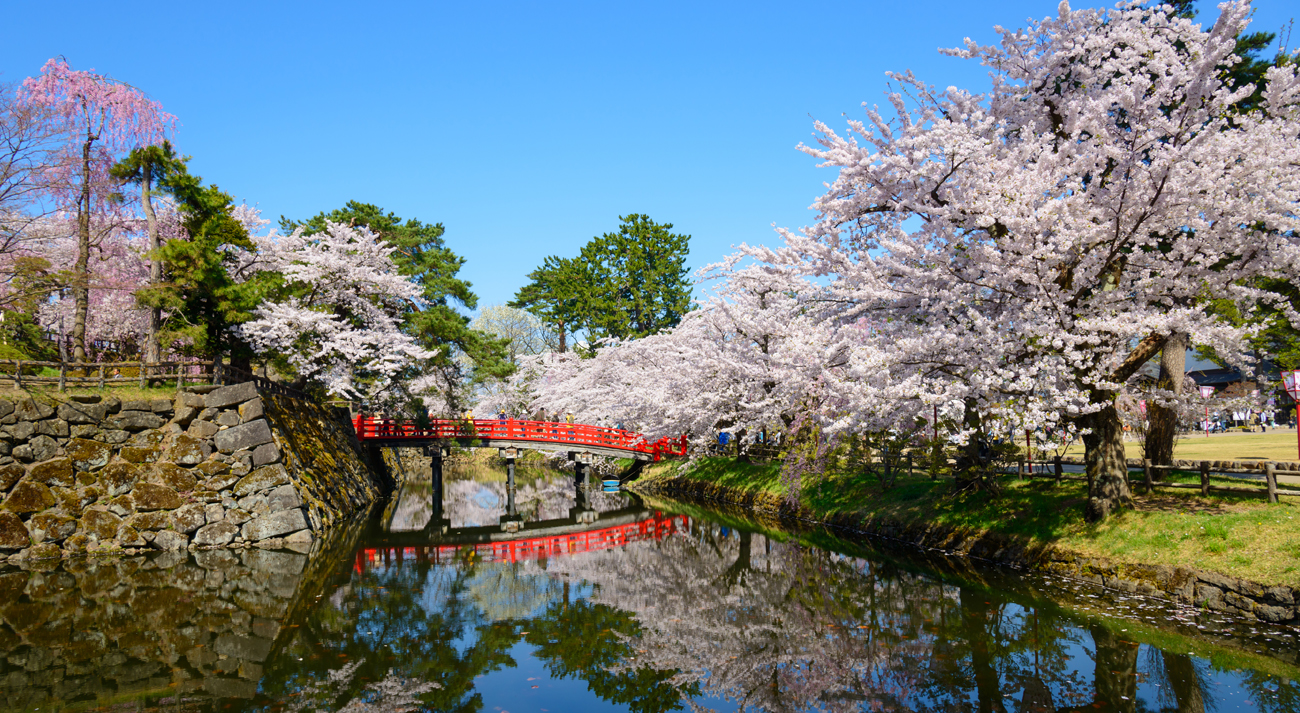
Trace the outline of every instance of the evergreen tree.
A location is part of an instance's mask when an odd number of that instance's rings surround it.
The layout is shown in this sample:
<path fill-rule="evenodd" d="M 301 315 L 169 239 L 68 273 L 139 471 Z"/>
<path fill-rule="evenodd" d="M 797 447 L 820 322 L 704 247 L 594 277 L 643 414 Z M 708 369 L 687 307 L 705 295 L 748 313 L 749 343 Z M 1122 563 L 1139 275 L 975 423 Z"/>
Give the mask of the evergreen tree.
<path fill-rule="evenodd" d="M 214 185 L 203 185 L 202 178 L 189 173 L 185 166 L 186 158 L 170 164 L 168 173 L 158 186 L 176 199 L 185 236 L 169 239 L 147 257 L 165 265 L 164 280 L 137 292 L 137 299 L 141 304 L 164 311 L 169 316 L 161 333 L 163 343 L 179 344 L 184 352 L 208 356 L 228 355 L 233 362 L 246 368 L 252 350 L 229 329 L 252 318 L 251 309 L 256 305 L 261 284 L 258 280 L 242 281 L 235 275 L 240 253 L 256 250 L 245 227 L 234 215 L 233 198 Z"/>
<path fill-rule="evenodd" d="M 590 319 L 592 274 L 581 260 L 548 255 L 541 266 L 528 274 L 530 282 L 522 288 L 507 306 L 527 310 L 553 329 L 558 336 L 558 352 L 567 352 L 567 335 L 586 328 Z"/>
<path fill-rule="evenodd" d="M 634 214 L 622 218 L 618 233 L 607 233 L 589 242 L 582 250 L 579 258 L 590 272 L 594 290 L 588 327 L 593 337 L 639 338 L 676 326 L 690 307 L 690 289 L 685 262 L 689 249 L 690 236 L 671 233 L 672 224 L 657 224 L 646 215 Z"/>
<path fill-rule="evenodd" d="M 153 204 L 154 186 L 185 171 L 185 161 L 178 157 L 169 141 L 160 144 L 135 149 L 111 169 L 110 174 L 115 180 L 140 185 L 140 203 L 146 217 L 150 263 L 150 285 L 159 285 L 163 278 L 163 263 L 157 256 L 161 243 L 158 223 Z M 160 361 L 160 340 L 162 325 L 162 309 L 154 304 L 149 311 L 149 322 L 143 359 L 148 362 Z"/>
<path fill-rule="evenodd" d="M 586 331 L 590 345 L 602 337 L 625 339 L 643 337 L 675 326 L 690 307 L 691 292 L 685 261 L 689 251 L 690 236 L 672 233 L 673 224 L 659 224 L 642 213 L 622 217 L 618 232 L 595 237 L 584 246 L 577 258 L 547 257 L 542 266 L 529 274 L 530 282 L 517 293 L 508 306 L 526 309 L 563 334 Z"/>

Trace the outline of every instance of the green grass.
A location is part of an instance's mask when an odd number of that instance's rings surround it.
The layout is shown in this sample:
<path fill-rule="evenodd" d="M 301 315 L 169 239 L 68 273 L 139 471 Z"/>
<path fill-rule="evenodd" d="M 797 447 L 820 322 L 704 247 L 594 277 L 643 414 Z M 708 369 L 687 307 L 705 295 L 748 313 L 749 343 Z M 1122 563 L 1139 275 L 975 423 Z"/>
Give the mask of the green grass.
<path fill-rule="evenodd" d="M 860 475 L 834 475 L 804 484 L 798 500 L 817 516 L 881 517 L 907 524 L 935 523 L 972 532 L 991 532 L 1021 538 L 1033 544 L 1054 545 L 1079 554 L 1135 564 L 1182 566 L 1213 570 L 1267 584 L 1300 585 L 1300 498 L 1285 499 L 1279 504 L 1268 504 L 1264 498 L 1232 494 L 1215 494 L 1202 498 L 1197 490 L 1160 490 L 1148 497 L 1135 485 L 1135 510 L 1122 511 L 1100 524 L 1085 523 L 1082 517 L 1087 485 L 1079 481 L 1023 480 L 1006 476 L 1000 495 L 978 492 L 953 495 L 950 480 L 931 480 L 922 476 L 900 478 L 893 488 L 884 489 L 874 478 Z M 723 458 L 706 458 L 684 465 L 680 477 L 710 482 L 745 492 L 785 495 L 777 464 L 750 465 Z M 673 476 L 678 466 L 656 465 L 644 476 L 647 481 Z M 1199 483 L 1199 474 L 1179 472 L 1171 480 Z M 1226 483 L 1228 479 L 1212 478 L 1211 483 Z"/>
<path fill-rule="evenodd" d="M 0 399 L 15 400 L 30 398 L 46 402 L 66 402 L 73 395 L 96 395 L 104 397 L 115 397 L 122 400 L 143 400 L 162 399 L 173 400 L 177 393 L 174 381 L 151 387 L 139 388 L 137 382 L 133 380 L 129 384 L 121 382 L 115 384 L 110 381 L 103 390 L 96 387 L 70 387 L 60 393 L 56 385 L 42 385 L 21 389 L 0 387 Z"/>

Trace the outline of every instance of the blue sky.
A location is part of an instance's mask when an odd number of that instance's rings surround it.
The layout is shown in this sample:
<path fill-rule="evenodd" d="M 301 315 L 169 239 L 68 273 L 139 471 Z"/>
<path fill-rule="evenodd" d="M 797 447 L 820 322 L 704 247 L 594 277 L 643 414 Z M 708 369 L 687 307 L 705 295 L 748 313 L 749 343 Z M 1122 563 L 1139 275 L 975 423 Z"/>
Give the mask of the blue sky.
<path fill-rule="evenodd" d="M 813 220 L 807 207 L 834 175 L 794 148 L 811 140 L 814 117 L 837 128 L 862 115 L 861 103 L 884 103 L 885 71 L 911 69 L 933 85 L 983 89 L 988 79 L 978 64 L 939 56 L 936 48 L 958 46 L 965 36 L 991 43 L 994 25 L 1022 27 L 1026 18 L 1056 14 L 1056 1 L 905 3 L 387 3 L 60 3 L 57 10 L 31 1 L 6 8 L 6 41 L 0 44 L 0 79 L 14 82 L 37 72 L 47 58 L 63 54 L 76 69 L 94 69 L 144 89 L 181 120 L 176 143 L 194 159 L 190 169 L 271 216 L 307 217 L 355 199 L 447 227 L 448 246 L 467 259 L 462 275 L 472 281 L 483 305 L 508 301 L 547 254 L 573 255 L 592 236 L 617 229 L 619 215 L 643 212 L 692 236 L 692 268 L 722 259 L 736 243 L 778 243 L 772 224 L 796 228 Z M 1259 0 L 1254 28 L 1274 31 L 1300 10 L 1295 0 Z M 1200 3 L 1205 23 L 1218 15 L 1212 3 Z"/>

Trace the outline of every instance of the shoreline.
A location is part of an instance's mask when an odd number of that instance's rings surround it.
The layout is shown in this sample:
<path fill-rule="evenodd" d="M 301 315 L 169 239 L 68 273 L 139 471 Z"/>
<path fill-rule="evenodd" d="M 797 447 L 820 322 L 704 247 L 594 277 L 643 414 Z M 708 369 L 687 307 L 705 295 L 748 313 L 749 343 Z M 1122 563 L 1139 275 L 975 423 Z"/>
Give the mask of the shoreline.
<path fill-rule="evenodd" d="M 680 500 L 723 503 L 744 508 L 758 520 L 793 521 L 884 540 L 954 557 L 963 557 L 1102 587 L 1117 593 L 1151 597 L 1220 613 L 1284 625 L 1300 625 L 1300 588 L 1283 585 L 1268 585 L 1215 571 L 1174 565 L 1124 562 L 1077 552 L 1059 545 L 1032 542 L 1018 536 L 971 528 L 960 528 L 938 523 L 905 522 L 887 517 L 841 513 L 819 513 L 803 504 L 793 505 L 773 493 L 737 488 L 683 476 L 659 472 L 628 484 L 628 488 L 639 495 L 662 496 Z"/>

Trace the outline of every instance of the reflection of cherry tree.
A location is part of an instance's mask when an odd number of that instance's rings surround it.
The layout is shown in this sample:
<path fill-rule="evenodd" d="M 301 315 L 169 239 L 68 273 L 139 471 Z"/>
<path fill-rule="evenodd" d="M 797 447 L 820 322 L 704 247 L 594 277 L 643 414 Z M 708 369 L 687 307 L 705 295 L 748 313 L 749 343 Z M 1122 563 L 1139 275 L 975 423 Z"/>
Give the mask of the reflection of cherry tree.
<path fill-rule="evenodd" d="M 928 603 L 942 596 L 942 586 L 912 578 L 863 582 L 862 572 L 828 552 L 772 543 L 763 537 L 705 525 L 656 545 L 647 544 L 556 561 L 549 567 L 597 583 L 596 601 L 635 612 L 645 628 L 634 643 L 639 655 L 634 664 L 680 671 L 671 681 L 680 688 L 699 687 L 705 694 L 737 702 L 746 709 L 789 710 L 813 706 L 833 710 L 856 710 L 866 703 L 903 708 L 916 685 L 916 664 L 930 648 L 916 629 L 925 614 L 934 615 Z M 875 626 L 856 628 L 871 615 L 879 618 Z M 927 597 L 912 590 L 917 587 L 932 590 Z M 891 606 L 880 606 L 880 598 L 890 599 Z"/>
<path fill-rule="evenodd" d="M 1097 624 L 1081 628 L 1058 613 L 1008 601 L 1005 596 L 970 584 L 952 584 L 875 559 L 863 560 L 800 545 L 775 543 L 762 536 L 697 522 L 690 531 L 656 543 L 647 543 L 550 562 L 547 569 L 594 583 L 593 602 L 636 613 L 640 629 L 629 641 L 638 656 L 615 671 L 629 671 L 634 665 L 679 672 L 668 681 L 680 689 L 735 702 L 744 710 L 859 710 L 863 708 L 925 711 L 986 710 L 1052 711 L 1095 708 L 1135 710 L 1137 673 L 1163 681 L 1163 672 L 1139 666 L 1138 645 L 1116 630 Z M 1183 672 L 1168 675 L 1179 705 L 1196 698 L 1197 679 Z M 1175 672 L 1192 666 L 1190 659 L 1173 654 Z"/>

